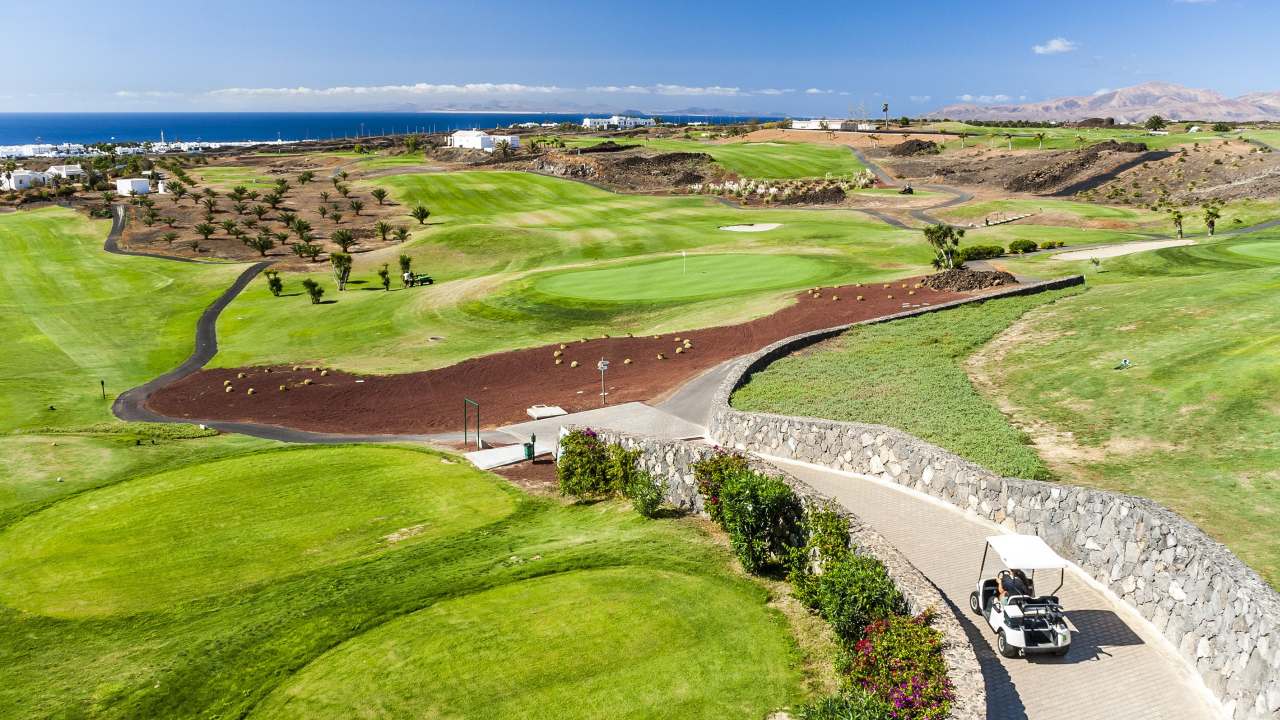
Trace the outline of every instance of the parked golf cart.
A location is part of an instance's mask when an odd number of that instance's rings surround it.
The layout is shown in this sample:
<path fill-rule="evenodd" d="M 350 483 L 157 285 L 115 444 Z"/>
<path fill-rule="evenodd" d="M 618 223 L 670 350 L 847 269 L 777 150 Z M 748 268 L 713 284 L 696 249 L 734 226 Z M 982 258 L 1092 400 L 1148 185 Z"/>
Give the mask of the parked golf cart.
<path fill-rule="evenodd" d="M 1071 644 L 1071 634 L 1056 593 L 1062 588 L 1068 563 L 1058 555 L 1039 537 L 1026 535 L 1001 535 L 987 538 L 976 588 L 970 597 L 970 606 L 973 611 L 984 616 L 990 626 L 997 634 L 997 648 L 1002 657 L 1013 658 L 1023 655 L 1041 654 L 1066 655 Z M 1013 569 L 1028 573 L 1026 594 L 1010 595 L 1002 599 L 997 594 L 1001 579 Z M 1035 571 L 1059 569 L 1060 575 L 1057 587 L 1048 595 L 1037 595 L 1035 591 Z M 1005 568 L 990 579 L 984 575 L 989 550 L 994 550 Z"/>

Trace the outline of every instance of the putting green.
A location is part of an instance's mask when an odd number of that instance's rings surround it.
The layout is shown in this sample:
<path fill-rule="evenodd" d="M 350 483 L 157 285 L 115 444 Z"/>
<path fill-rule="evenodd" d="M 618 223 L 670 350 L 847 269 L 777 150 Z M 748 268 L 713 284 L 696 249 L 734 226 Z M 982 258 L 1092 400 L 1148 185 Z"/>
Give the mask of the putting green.
<path fill-rule="evenodd" d="M 491 481 L 467 466 L 443 464 L 437 455 L 386 447 L 338 447 L 272 451 L 176 469 L 74 497 L 16 523 L 0 535 L 0 600 L 21 610 L 59 617 L 87 617 L 165 608 L 185 600 L 238 589 L 285 576 L 468 530 L 502 517 L 513 509 L 515 503 Z"/>
<path fill-rule="evenodd" d="M 480 717 L 537 719 L 681 717 L 685 718 L 764 717 L 786 697 L 794 675 L 788 642 L 778 633 L 760 633 L 775 622 L 761 604 L 744 601 L 743 587 L 703 577 L 635 567 L 556 574 L 454 599 L 389 622 L 334 649 L 289 679 L 257 708 L 254 718 L 461 718 Z"/>
<path fill-rule="evenodd" d="M 825 284 L 840 276 L 844 270 L 836 260 L 814 256 L 769 254 L 709 254 L 630 263 L 599 269 L 545 274 L 534 281 L 534 289 L 544 294 L 568 298 L 606 302 L 647 302 L 680 301 L 711 297 L 720 297 L 765 290 L 795 288 Z"/>

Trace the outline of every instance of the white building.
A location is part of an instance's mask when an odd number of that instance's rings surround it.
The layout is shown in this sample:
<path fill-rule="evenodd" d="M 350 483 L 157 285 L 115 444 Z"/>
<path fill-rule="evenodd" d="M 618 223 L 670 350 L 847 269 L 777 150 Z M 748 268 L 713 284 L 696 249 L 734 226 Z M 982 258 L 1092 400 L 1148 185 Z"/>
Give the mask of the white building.
<path fill-rule="evenodd" d="M 150 181 L 144 178 L 120 178 L 116 180 L 116 190 L 117 194 L 122 196 L 137 195 L 145 195 L 150 193 Z"/>
<path fill-rule="evenodd" d="M 1189 127 L 1187 131 L 1189 133 L 1198 133 L 1202 131 L 1201 127 L 1197 125 Z"/>
<path fill-rule="evenodd" d="M 822 119 L 798 120 L 791 120 L 791 128 L 801 130 L 815 130 L 848 131 L 863 129 L 857 122 L 852 120 L 830 119 Z"/>
<path fill-rule="evenodd" d="M 520 137 L 515 135 L 490 135 L 480 130 L 461 130 L 455 132 L 450 136 L 448 146 L 455 147 L 480 150 L 487 152 L 493 152 L 501 142 L 507 142 L 512 150 L 520 147 Z"/>
<path fill-rule="evenodd" d="M 649 118 L 614 115 L 608 118 L 584 118 L 582 125 L 588 129 L 633 129 L 639 127 L 648 127 L 656 125 L 656 120 Z"/>
<path fill-rule="evenodd" d="M 71 165 L 54 165 L 49 167 L 47 171 L 51 176 L 56 176 L 64 180 L 77 181 L 84 178 L 85 172 L 79 164 Z"/>
<path fill-rule="evenodd" d="M 45 173 L 23 169 L 18 169 L 8 173 L 0 172 L 0 190 L 7 191 L 20 191 L 44 185 L 49 181 L 49 175 Z"/>

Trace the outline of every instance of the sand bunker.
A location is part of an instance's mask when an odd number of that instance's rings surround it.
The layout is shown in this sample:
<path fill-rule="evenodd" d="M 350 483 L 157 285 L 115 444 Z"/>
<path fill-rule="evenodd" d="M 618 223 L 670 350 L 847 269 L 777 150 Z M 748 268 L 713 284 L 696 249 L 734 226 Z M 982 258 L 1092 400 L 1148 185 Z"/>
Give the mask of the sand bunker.
<path fill-rule="evenodd" d="M 1147 241 L 1103 246 L 1054 254 L 1051 259 L 1068 261 L 1110 258 L 1157 249 L 1195 244 L 1195 240 L 1187 239 L 1173 239 L 1175 240 Z"/>
<path fill-rule="evenodd" d="M 772 230 L 781 226 L 781 223 L 758 223 L 754 224 L 747 224 L 726 226 L 722 226 L 718 229 L 734 232 L 762 232 Z"/>

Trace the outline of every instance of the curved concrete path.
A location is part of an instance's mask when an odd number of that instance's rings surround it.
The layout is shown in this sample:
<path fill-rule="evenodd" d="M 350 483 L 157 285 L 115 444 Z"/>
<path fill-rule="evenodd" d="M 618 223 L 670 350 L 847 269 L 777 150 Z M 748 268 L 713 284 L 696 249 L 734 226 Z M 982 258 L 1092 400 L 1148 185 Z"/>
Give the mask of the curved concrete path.
<path fill-rule="evenodd" d="M 986 685 L 987 717 L 993 720 L 1206 720 L 1222 717 L 1220 708 L 1181 659 L 1121 601 L 1095 588 L 1094 583 L 1075 570 L 1069 572 L 1060 594 L 1073 630 L 1073 644 L 1066 658 L 1004 659 L 994 650 L 994 633 L 968 607 L 968 597 L 977 579 L 986 537 L 1002 531 L 941 501 L 866 477 L 776 458 L 765 458 L 848 508 L 884 536 L 939 588 L 960 620 L 975 647 Z M 1037 582 L 1051 590 L 1057 579 L 1046 576 Z"/>

